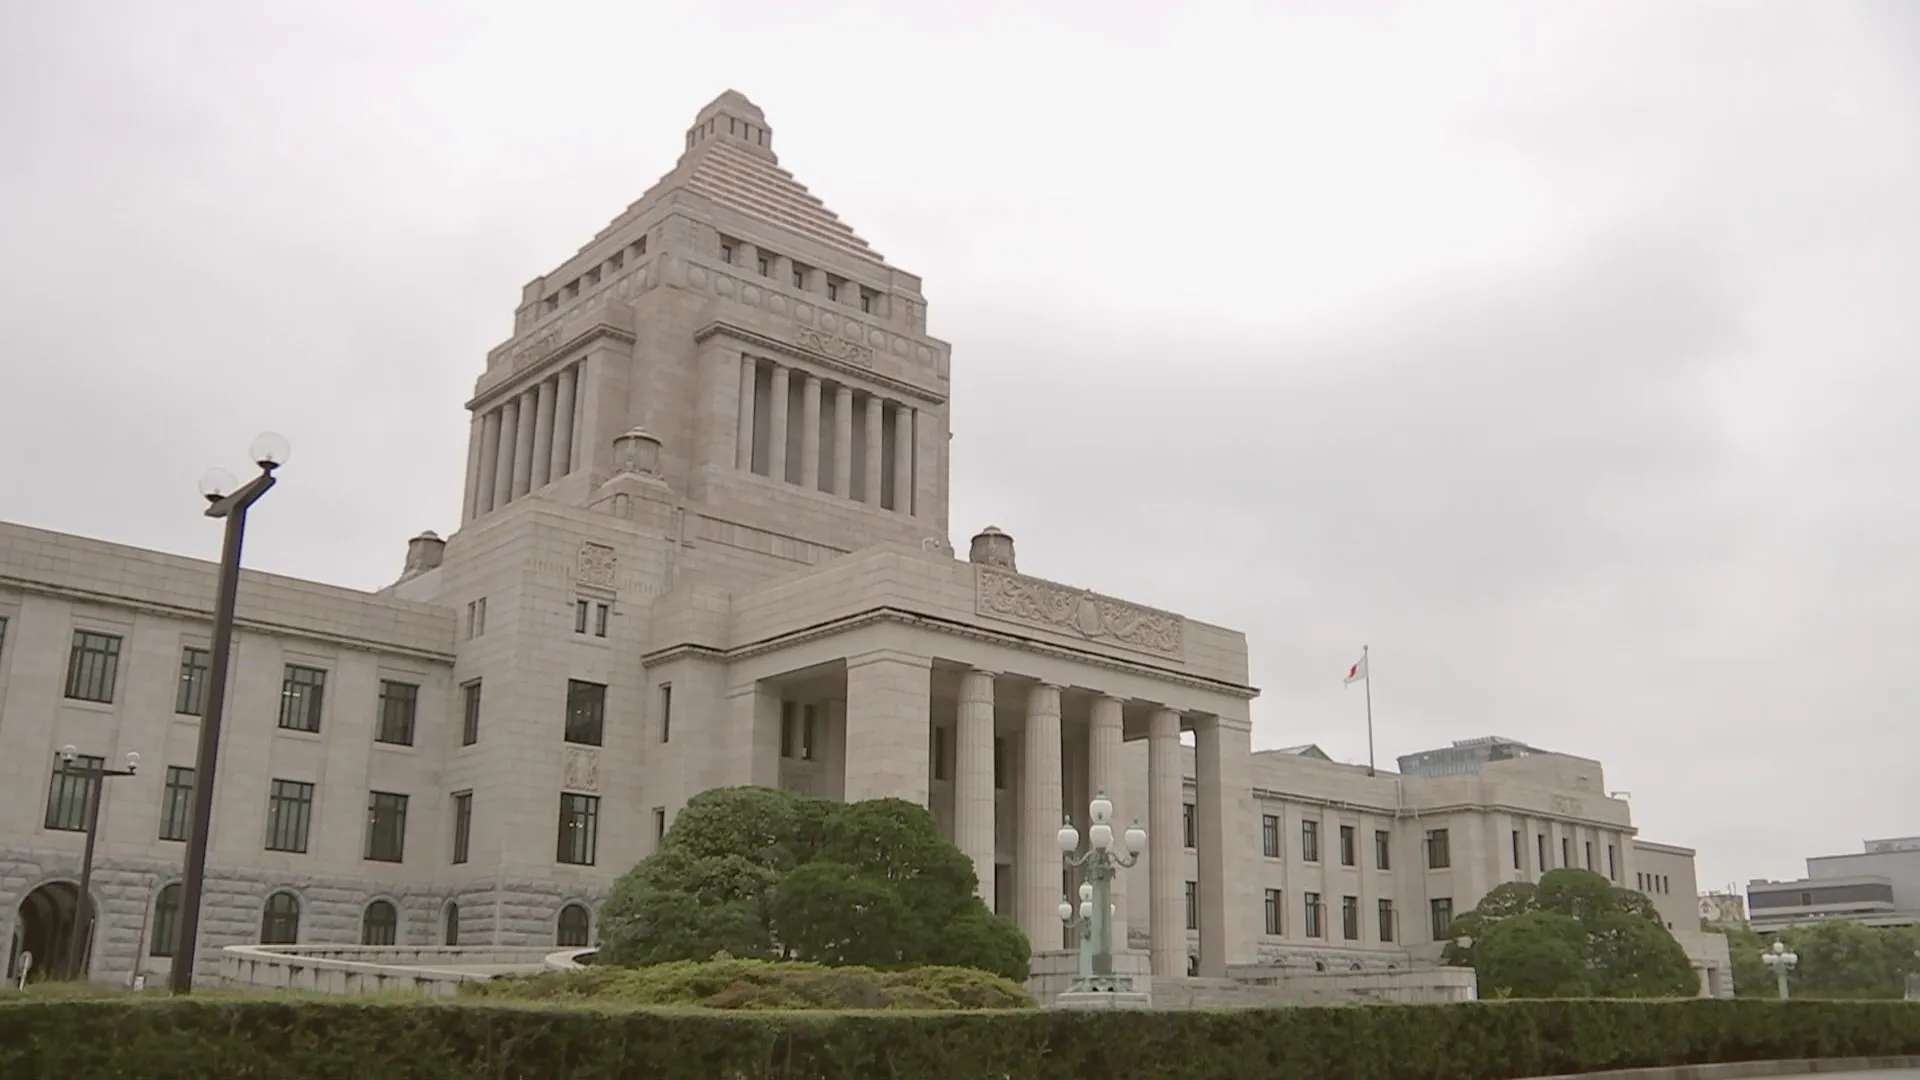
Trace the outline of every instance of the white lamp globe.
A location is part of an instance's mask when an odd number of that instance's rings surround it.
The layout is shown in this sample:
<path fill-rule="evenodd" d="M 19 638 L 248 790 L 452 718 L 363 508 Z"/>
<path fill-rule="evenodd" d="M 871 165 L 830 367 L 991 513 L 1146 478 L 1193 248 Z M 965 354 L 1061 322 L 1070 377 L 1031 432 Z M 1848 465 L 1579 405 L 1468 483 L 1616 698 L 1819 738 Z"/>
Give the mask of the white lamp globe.
<path fill-rule="evenodd" d="M 1083 902 L 1091 899 L 1093 893 L 1093 889 L 1090 883 L 1084 882 L 1079 886 L 1078 895 Z"/>
<path fill-rule="evenodd" d="M 1082 919 L 1090 919 L 1093 912 L 1093 904 L 1089 901 L 1083 901 L 1079 906 L 1079 914 Z"/>
<path fill-rule="evenodd" d="M 1063 923 L 1071 921 L 1074 909 L 1071 904 L 1063 900 L 1058 906 L 1057 911 L 1060 919 Z"/>
<path fill-rule="evenodd" d="M 1056 839 L 1060 849 L 1064 853 L 1072 853 L 1079 847 L 1079 834 L 1070 822 L 1063 825 L 1056 835 Z"/>
<path fill-rule="evenodd" d="M 1131 854 L 1138 855 L 1144 851 L 1147 845 L 1147 833 L 1136 823 L 1126 830 L 1124 838 L 1127 849 Z"/>
<path fill-rule="evenodd" d="M 1098 850 L 1105 851 L 1111 848 L 1114 837 L 1111 825 L 1101 822 L 1092 825 L 1089 830 L 1089 837 L 1092 844 Z"/>
<path fill-rule="evenodd" d="M 1097 794 L 1090 804 L 1090 811 L 1091 821 L 1096 824 L 1105 824 L 1109 821 L 1113 812 L 1113 804 L 1102 792 Z"/>

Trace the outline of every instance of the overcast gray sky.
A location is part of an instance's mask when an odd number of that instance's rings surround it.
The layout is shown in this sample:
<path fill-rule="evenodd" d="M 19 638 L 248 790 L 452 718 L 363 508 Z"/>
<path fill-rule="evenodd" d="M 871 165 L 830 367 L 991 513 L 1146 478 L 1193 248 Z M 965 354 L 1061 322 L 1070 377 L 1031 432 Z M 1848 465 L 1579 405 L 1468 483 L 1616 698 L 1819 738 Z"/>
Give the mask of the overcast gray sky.
<path fill-rule="evenodd" d="M 897 264 L 926 277 L 930 330 L 954 343 L 954 542 L 992 521 L 1018 536 L 1024 568 L 1245 629 L 1251 640 L 1258 745 L 1316 741 L 1340 758 L 1365 758 L 1362 702 L 1339 678 L 1370 643 L 1381 758 L 1490 732 L 1602 759 L 1647 837 L 1699 847 L 1702 885 L 1799 874 L 1803 855 L 1855 850 L 1862 837 L 1920 833 L 1914 706 L 1920 698 L 1920 517 L 1912 487 L 1920 430 L 1920 3 L 1134 3 L 1088 0 L 690 5 L 349 0 L 69 0 L 9 7 L 0 43 L 0 517 L 206 557 L 218 549 L 193 487 L 208 464 L 239 465 L 256 430 L 284 432 L 295 458 L 250 535 L 252 566 L 371 589 L 395 577 L 407 535 L 457 525 L 468 391 L 489 347 L 506 337 L 521 285 L 567 256 L 671 166 L 696 109 L 730 86 L 766 109 L 783 162 Z"/>

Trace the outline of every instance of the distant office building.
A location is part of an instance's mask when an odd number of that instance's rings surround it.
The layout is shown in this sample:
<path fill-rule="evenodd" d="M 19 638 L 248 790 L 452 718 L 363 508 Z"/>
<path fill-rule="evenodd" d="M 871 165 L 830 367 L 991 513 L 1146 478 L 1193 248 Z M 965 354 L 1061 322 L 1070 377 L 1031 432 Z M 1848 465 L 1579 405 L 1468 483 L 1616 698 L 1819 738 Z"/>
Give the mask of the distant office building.
<path fill-rule="evenodd" d="M 1872 925 L 1897 926 L 1920 924 L 1920 836 L 1864 841 L 1862 852 L 1807 858 L 1807 877 L 1790 881 L 1753 880 L 1747 886 L 1747 904 L 1753 929 L 1764 931 L 1817 922 L 1824 919 L 1843 919 Z"/>
<path fill-rule="evenodd" d="M 1518 741 L 1498 736 L 1484 736 L 1465 740 L 1457 740 L 1447 747 L 1402 756 L 1397 759 L 1399 771 L 1404 775 L 1434 778 L 1478 774 L 1483 766 L 1491 762 L 1508 760 L 1547 752 Z"/>

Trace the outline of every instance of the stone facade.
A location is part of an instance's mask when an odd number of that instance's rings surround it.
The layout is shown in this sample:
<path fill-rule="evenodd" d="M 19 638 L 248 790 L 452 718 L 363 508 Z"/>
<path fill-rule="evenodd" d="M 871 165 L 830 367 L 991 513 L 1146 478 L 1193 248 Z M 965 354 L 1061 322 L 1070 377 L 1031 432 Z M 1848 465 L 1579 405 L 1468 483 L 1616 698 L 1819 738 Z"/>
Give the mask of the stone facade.
<path fill-rule="evenodd" d="M 948 535 L 949 345 L 928 335 L 920 279 L 889 264 L 780 166 L 761 110 L 731 91 L 699 112 L 676 167 L 561 266 L 526 285 L 509 339 L 490 352 L 468 405 L 472 421 L 459 529 L 412 538 L 397 582 L 375 594 L 249 572 L 242 577 L 234 668 L 216 792 L 201 970 L 215 972 L 220 947 L 288 936 L 303 944 L 565 946 L 593 933 L 594 908 L 618 875 L 648 854 L 687 797 L 717 785 L 768 784 L 837 799 L 896 796 L 923 803 L 978 868 L 983 898 L 1019 920 L 1043 954 L 1064 946 L 1055 906 L 1069 889 L 1053 836 L 1101 789 L 1150 827 L 1149 853 L 1115 890 L 1143 965 L 1160 978 L 1226 978 L 1237 965 L 1385 970 L 1431 957 L 1431 901 L 1444 895 L 1461 911 L 1501 879 L 1506 826 L 1604 848 L 1630 874 L 1625 805 L 1605 798 L 1597 764 L 1550 755 L 1490 765 L 1480 777 L 1419 781 L 1251 748 L 1247 646 L 1242 634 L 1093 589 L 1021 573 L 1011 537 L 989 527 L 958 560 Z M 166 889 L 181 872 L 180 811 L 197 736 L 216 571 L 207 563 L 6 524 L 0 528 L 0 936 L 44 950 L 73 915 L 82 837 L 74 778 L 55 775 L 59 747 L 111 763 L 136 750 L 140 772 L 105 782 L 92 891 L 102 917 L 87 964 L 96 979 L 166 971 Z M 1337 867 L 1345 825 L 1365 858 L 1384 834 L 1390 868 Z M 1451 830 L 1455 863 L 1429 870 L 1418 861 L 1435 828 Z M 1319 890 L 1322 934 L 1305 933 L 1303 895 Z M 1319 828 L 1319 859 L 1296 850 L 1307 821 Z M 1281 889 L 1282 918 L 1269 925 L 1264 890 Z M 1263 819 L 1272 815 L 1284 843 L 1266 852 Z M 1343 936 L 1349 909 L 1374 933 Z M 1384 909 L 1397 933 L 1382 943 L 1375 923 Z"/>

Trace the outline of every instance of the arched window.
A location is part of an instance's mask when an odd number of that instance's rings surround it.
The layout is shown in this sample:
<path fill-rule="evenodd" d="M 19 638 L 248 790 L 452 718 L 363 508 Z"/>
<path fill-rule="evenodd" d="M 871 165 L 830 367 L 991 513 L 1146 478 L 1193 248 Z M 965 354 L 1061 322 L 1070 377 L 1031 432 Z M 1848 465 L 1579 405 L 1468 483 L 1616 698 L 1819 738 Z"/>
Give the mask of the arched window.
<path fill-rule="evenodd" d="M 272 894 L 267 900 L 263 911 L 260 934 L 260 944 L 294 944 L 298 941 L 300 917 L 300 902 L 292 893 L 283 891 Z"/>
<path fill-rule="evenodd" d="M 458 903 L 450 902 L 446 905 L 444 917 L 444 944 L 448 946 L 458 946 L 459 942 L 460 922 L 460 911 Z"/>
<path fill-rule="evenodd" d="M 590 942 L 590 914 L 585 906 L 578 904 L 567 904 L 560 912 L 557 925 L 556 944 L 561 947 L 587 947 Z"/>
<path fill-rule="evenodd" d="M 398 924 L 397 911 L 391 902 L 384 900 L 375 900 L 366 907 L 363 918 L 362 945 L 387 946 L 396 944 Z"/>
<path fill-rule="evenodd" d="M 174 947 L 181 902 L 181 884 L 175 883 L 164 886 L 158 893 L 155 902 L 149 946 L 149 955 L 158 958 L 171 957 Z"/>

